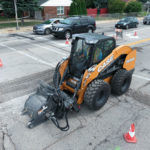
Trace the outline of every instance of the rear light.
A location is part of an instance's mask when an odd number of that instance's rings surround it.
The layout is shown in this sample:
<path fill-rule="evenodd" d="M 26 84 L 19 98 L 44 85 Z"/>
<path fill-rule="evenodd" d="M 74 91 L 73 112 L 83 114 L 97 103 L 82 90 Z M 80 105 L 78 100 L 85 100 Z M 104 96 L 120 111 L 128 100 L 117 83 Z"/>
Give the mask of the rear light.
<path fill-rule="evenodd" d="M 94 25 L 96 28 L 96 23 Z"/>

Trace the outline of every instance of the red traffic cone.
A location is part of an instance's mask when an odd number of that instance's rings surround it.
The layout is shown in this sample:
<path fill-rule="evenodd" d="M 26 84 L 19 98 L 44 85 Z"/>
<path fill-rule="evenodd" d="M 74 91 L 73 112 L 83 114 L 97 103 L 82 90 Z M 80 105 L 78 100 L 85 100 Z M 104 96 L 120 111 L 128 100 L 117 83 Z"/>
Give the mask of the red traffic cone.
<path fill-rule="evenodd" d="M 137 32 L 135 30 L 134 36 L 137 36 Z"/>
<path fill-rule="evenodd" d="M 136 125 L 132 124 L 131 125 L 129 132 L 124 134 L 124 138 L 126 142 L 131 143 L 136 143 L 137 141 L 135 134 L 135 126 Z"/>
<path fill-rule="evenodd" d="M 67 37 L 65 44 L 68 45 L 69 45 L 69 41 Z"/>
<path fill-rule="evenodd" d="M 1 59 L 0 60 L 0 67 L 4 66 L 3 65 Z"/>

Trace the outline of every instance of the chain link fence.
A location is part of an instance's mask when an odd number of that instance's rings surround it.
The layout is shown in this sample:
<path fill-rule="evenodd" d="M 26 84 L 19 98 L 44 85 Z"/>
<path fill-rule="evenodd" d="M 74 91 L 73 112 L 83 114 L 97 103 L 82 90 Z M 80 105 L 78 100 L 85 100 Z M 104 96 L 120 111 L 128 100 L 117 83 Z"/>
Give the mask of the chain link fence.
<path fill-rule="evenodd" d="M 108 14 L 110 13 L 104 14 L 98 14 L 100 15 L 96 14 L 91 14 L 88 16 L 92 16 L 97 20 L 107 20 L 120 19 L 124 17 L 131 16 L 139 17 L 143 17 L 147 15 L 147 13 L 145 12 L 134 12 L 132 13 L 118 13 Z M 58 16 L 49 14 L 45 14 L 45 16 L 43 16 L 39 15 L 39 17 L 36 13 L 35 19 L 40 19 L 47 20 L 51 18 L 61 18 L 72 17 L 68 15 L 67 16 L 63 16 L 62 14 L 62 16 Z"/>
<path fill-rule="evenodd" d="M 144 17 L 146 14 L 146 12 L 135 12 L 131 13 L 115 13 L 111 14 L 107 13 L 109 14 L 104 14 L 98 15 L 96 16 L 96 20 L 110 20 L 117 19 L 115 20 L 120 19 L 122 19 L 120 18 L 131 16 L 140 17 Z"/>
<path fill-rule="evenodd" d="M 30 16 L 22 18 L 20 18 L 18 19 L 19 23 L 20 28 L 21 27 L 28 26 L 32 26 L 36 24 L 40 23 L 46 20 L 53 18 L 61 18 L 72 17 L 68 15 L 69 16 L 62 16 L 64 15 L 58 16 L 49 14 L 45 14 L 44 17 L 41 11 L 35 11 L 33 16 L 35 16 L 31 18 Z M 134 13 L 118 13 L 108 14 L 110 13 L 104 14 L 98 14 L 100 15 L 94 14 L 89 15 L 92 16 L 98 21 L 113 20 L 118 20 L 124 17 L 129 16 L 143 17 L 148 14 L 145 12 L 136 12 Z M 16 20 L 13 18 L 7 18 L 9 17 L 4 18 L 0 17 L 0 29 L 3 28 L 11 27 L 15 27 L 16 25 Z"/>

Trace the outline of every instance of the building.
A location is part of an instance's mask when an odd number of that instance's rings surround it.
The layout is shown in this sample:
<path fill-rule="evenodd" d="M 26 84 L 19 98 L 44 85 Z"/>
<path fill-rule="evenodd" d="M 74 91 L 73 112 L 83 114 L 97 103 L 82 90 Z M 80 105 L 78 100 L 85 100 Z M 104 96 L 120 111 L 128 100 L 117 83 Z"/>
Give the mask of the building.
<path fill-rule="evenodd" d="M 44 3 L 40 5 L 43 9 L 43 13 L 44 19 L 48 19 L 54 17 L 56 17 L 67 16 L 69 12 L 70 6 L 72 2 L 72 0 L 49 0 Z"/>

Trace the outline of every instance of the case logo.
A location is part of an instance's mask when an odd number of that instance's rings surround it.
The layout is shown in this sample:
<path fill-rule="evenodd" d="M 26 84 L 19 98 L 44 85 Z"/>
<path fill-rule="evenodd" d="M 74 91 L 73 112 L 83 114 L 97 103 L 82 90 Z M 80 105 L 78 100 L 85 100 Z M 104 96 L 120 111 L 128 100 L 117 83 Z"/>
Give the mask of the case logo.
<path fill-rule="evenodd" d="M 100 67 L 99 65 L 98 72 L 100 72 L 109 64 L 114 60 L 114 55 L 113 55 L 105 61 Z"/>

